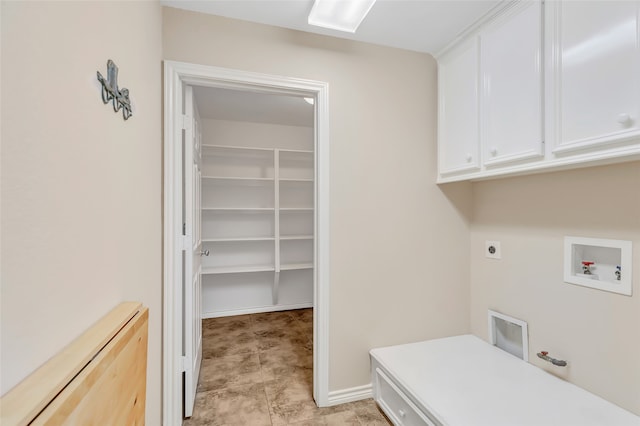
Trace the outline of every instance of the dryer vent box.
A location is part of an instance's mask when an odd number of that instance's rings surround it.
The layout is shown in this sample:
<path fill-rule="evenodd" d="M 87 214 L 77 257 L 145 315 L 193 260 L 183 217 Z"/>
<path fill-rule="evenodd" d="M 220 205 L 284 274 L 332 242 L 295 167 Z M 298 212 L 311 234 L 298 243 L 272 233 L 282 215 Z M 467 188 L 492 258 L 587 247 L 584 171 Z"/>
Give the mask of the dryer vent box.
<path fill-rule="evenodd" d="M 488 310 L 489 330 L 489 340 L 491 344 L 525 361 L 528 361 L 528 328 L 526 322 L 495 311 Z"/>

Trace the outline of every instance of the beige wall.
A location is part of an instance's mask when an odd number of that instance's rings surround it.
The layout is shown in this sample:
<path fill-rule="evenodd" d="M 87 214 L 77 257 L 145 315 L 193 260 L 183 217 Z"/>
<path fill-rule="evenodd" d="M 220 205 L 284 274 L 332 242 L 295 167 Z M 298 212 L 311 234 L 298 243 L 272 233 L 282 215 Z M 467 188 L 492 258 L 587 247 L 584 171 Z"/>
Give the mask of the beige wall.
<path fill-rule="evenodd" d="M 121 301 L 138 300 L 150 308 L 147 424 L 160 425 L 161 279 L 161 10 L 159 4 L 151 2 L 2 2 L 2 151 L 1 356 L 2 394 L 8 390 Z M 113 59 L 120 68 L 119 85 L 130 89 L 135 115 L 126 122 L 101 100 L 95 71 L 106 74 L 106 59 Z"/>
<path fill-rule="evenodd" d="M 340 390 L 370 383 L 368 350 L 373 347 L 469 332 L 469 231 L 465 214 L 471 202 L 468 185 L 449 186 L 443 190 L 435 185 L 436 167 L 435 127 L 436 107 L 436 62 L 427 55 L 172 9 L 164 8 L 163 46 L 165 59 L 324 81 L 329 83 L 331 158 L 330 218 L 331 222 L 330 353 L 330 390 Z"/>
<path fill-rule="evenodd" d="M 471 236 L 471 326 L 474 334 L 487 338 L 487 309 L 493 309 L 527 321 L 529 328 L 530 362 L 640 415 L 640 162 L 474 183 L 474 213 Z M 563 237 L 574 236 L 631 240 L 634 246 L 633 297 L 563 283 Z M 501 240 L 502 260 L 484 258 L 484 240 Z M 569 360 L 569 368 L 554 367 L 534 356 L 540 350 L 548 350 L 553 357 Z"/>

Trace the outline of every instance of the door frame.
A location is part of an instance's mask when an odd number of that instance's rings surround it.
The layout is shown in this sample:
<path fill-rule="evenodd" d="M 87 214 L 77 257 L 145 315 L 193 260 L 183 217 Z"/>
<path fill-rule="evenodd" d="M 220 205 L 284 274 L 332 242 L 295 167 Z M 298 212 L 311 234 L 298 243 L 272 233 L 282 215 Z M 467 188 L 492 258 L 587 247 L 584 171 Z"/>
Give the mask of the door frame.
<path fill-rule="evenodd" d="M 163 307 L 162 416 L 164 426 L 177 426 L 182 424 L 182 334 L 181 287 L 182 268 L 181 253 L 183 245 L 182 230 L 181 182 L 182 170 L 181 158 L 182 118 L 183 84 L 309 97 L 315 98 L 315 118 L 314 139 L 315 161 L 314 257 L 313 344 L 313 396 L 319 407 L 329 406 L 328 380 L 329 376 L 329 252 L 329 140 L 328 83 L 323 82 L 173 61 L 164 61 L 163 219 Z"/>

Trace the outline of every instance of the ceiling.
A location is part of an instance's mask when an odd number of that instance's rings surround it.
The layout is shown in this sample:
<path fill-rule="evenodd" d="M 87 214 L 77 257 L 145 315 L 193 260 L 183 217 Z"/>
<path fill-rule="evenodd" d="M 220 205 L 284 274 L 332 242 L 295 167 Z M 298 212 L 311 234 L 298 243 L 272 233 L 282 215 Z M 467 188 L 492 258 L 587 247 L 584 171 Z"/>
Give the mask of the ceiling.
<path fill-rule="evenodd" d="M 162 5 L 286 28 L 421 52 L 435 54 L 456 38 L 459 34 L 494 7 L 503 0 L 377 0 L 355 34 L 347 33 L 308 25 L 307 18 L 315 0 L 161 0 Z M 298 97 L 263 94 L 224 89 L 199 87 L 194 92 L 201 117 L 227 120 L 256 122 L 311 127 L 314 119 L 313 107 Z"/>
<path fill-rule="evenodd" d="M 195 87 L 194 95 L 200 116 L 205 119 L 212 119 L 255 122 L 294 126 L 312 127 L 314 123 L 314 107 L 308 103 L 301 97 L 282 95 L 257 93 L 246 91 L 206 87 Z"/>
<path fill-rule="evenodd" d="M 377 0 L 355 34 L 348 33 L 312 26 L 307 23 L 307 17 L 313 5 L 314 0 L 210 0 L 206 1 L 178 0 L 161 0 L 162 5 L 259 23 L 387 46 L 434 54 L 451 42 L 461 32 L 495 6 L 502 0 Z"/>

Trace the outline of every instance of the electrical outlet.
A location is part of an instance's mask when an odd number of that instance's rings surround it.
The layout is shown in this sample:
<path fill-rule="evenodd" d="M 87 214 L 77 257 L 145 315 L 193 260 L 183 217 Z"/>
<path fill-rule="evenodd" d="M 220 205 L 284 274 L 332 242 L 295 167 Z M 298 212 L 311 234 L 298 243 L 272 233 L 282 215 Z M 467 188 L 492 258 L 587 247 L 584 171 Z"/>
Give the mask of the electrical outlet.
<path fill-rule="evenodd" d="M 501 259 L 501 249 L 500 242 L 498 241 L 486 241 L 485 244 L 485 256 L 488 258 L 497 259 Z"/>

